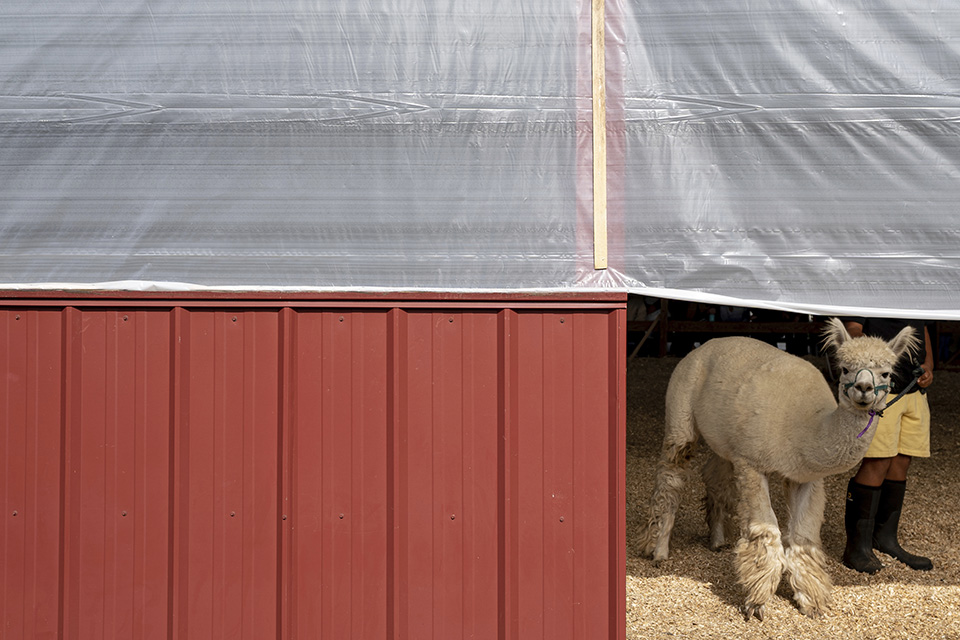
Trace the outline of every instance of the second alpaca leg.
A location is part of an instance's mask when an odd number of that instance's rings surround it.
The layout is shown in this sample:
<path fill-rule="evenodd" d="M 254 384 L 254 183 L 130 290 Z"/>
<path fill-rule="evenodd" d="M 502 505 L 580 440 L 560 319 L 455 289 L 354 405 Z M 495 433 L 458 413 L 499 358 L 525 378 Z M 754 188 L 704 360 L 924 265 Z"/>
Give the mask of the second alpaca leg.
<path fill-rule="evenodd" d="M 738 538 L 734 518 L 737 507 L 737 496 L 732 463 L 711 452 L 701 470 L 702 477 L 706 488 L 705 507 L 707 522 L 710 533 L 710 548 L 715 551 L 733 542 Z"/>
<path fill-rule="evenodd" d="M 669 542 L 680 500 L 680 495 L 689 461 L 693 454 L 699 436 L 696 429 L 691 407 L 690 388 L 678 387 L 671 382 L 668 389 L 665 418 L 664 436 L 661 458 L 656 471 L 655 486 L 650 499 L 648 521 L 639 541 L 641 553 L 652 557 L 655 563 L 667 559 L 669 552 Z"/>
<path fill-rule="evenodd" d="M 741 537 L 735 548 L 735 562 L 738 581 L 746 590 L 745 613 L 748 619 L 755 615 L 762 621 L 766 603 L 774 596 L 784 569 L 784 552 L 777 520 L 770 501 L 768 480 L 764 474 L 744 465 L 734 465 L 740 499 L 738 509 L 741 522 Z"/>
<path fill-rule="evenodd" d="M 790 584 L 794 592 L 794 597 L 802 613 L 810 617 L 819 617 L 829 609 L 832 587 L 832 582 L 826 570 L 826 558 L 822 548 L 820 534 L 825 504 L 825 493 L 822 480 L 801 484 L 785 481 L 785 492 L 789 516 L 786 538 L 785 564 Z"/>
<path fill-rule="evenodd" d="M 683 443 L 666 448 L 657 468 L 654 489 L 650 498 L 648 522 L 640 540 L 641 553 L 651 557 L 656 562 L 666 559 L 669 553 L 669 544 L 686 472 L 685 468 L 691 456 L 693 443 Z"/>

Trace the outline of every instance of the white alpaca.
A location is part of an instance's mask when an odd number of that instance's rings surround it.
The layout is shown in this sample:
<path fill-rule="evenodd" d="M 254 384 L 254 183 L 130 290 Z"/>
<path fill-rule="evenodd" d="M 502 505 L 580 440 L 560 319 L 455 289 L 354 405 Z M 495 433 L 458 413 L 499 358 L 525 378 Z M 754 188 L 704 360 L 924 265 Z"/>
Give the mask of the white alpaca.
<path fill-rule="evenodd" d="M 773 597 L 785 570 L 801 613 L 816 618 L 829 608 L 831 586 L 819 537 L 825 503 L 823 477 L 850 469 L 861 460 L 875 433 L 876 421 L 871 413 L 885 408 L 893 365 L 903 355 L 916 349 L 918 342 L 911 328 L 904 329 L 889 343 L 874 337 L 851 338 L 838 318 L 827 322 L 824 343 L 834 349 L 842 373 L 839 382 L 839 405 L 821 373 L 812 364 L 762 342 L 742 336 L 710 340 L 683 359 L 672 374 L 666 396 L 666 422 L 661 461 L 658 466 L 647 527 L 641 540 L 642 552 L 657 561 L 666 559 L 685 467 L 700 436 L 713 452 L 702 469 L 707 489 L 707 514 L 711 548 L 717 549 L 733 537 L 729 517 L 735 511 L 740 519 L 740 536 L 735 548 L 735 566 L 739 582 L 746 590 L 745 612 L 748 619 L 754 615 L 763 620 L 764 605 Z M 768 478 L 772 476 L 783 479 L 788 510 L 788 521 L 783 540 L 770 500 Z"/>

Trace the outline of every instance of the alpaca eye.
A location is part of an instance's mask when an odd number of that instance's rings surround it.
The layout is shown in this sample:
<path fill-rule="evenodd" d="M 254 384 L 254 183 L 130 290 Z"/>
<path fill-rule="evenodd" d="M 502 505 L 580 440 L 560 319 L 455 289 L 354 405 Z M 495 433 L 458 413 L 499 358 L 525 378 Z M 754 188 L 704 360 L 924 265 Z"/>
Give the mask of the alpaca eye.
<path fill-rule="evenodd" d="M 841 371 L 843 375 L 845 375 L 849 374 L 849 369 L 845 368 L 846 367 L 841 367 Z"/>
<path fill-rule="evenodd" d="M 883 372 L 885 373 L 881 373 L 880 377 L 885 380 L 890 378 L 890 375 L 892 375 L 888 372 Z"/>

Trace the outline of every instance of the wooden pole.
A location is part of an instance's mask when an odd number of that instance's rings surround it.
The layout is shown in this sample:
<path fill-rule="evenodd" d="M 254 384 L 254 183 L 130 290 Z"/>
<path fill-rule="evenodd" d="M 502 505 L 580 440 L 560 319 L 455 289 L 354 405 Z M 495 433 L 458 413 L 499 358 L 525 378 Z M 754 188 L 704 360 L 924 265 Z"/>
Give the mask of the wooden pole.
<path fill-rule="evenodd" d="M 657 326 L 660 320 L 661 315 L 658 315 L 652 322 L 628 358 L 630 360 L 634 359 L 640 350 Z"/>
<path fill-rule="evenodd" d="M 592 80 L 593 148 L 593 192 L 594 214 L 594 255 L 595 269 L 606 269 L 608 262 L 607 233 L 606 126 L 605 61 L 605 7 L 604 0 L 592 0 Z"/>

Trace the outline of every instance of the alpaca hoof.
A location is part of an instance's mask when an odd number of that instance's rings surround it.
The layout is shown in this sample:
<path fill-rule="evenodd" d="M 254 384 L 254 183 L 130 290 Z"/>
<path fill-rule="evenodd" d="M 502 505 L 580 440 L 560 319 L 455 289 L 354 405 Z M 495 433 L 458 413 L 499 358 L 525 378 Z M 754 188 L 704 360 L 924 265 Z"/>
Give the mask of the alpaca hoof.
<path fill-rule="evenodd" d="M 796 603 L 800 613 L 809 618 L 814 619 L 820 619 L 828 613 L 830 608 L 830 604 L 829 597 L 822 597 L 818 599 L 810 598 L 809 596 L 797 594 L 796 599 Z"/>
<path fill-rule="evenodd" d="M 719 542 L 712 540 L 709 545 L 709 550 L 716 552 L 720 551 L 732 545 L 724 540 L 720 540 Z"/>
<path fill-rule="evenodd" d="M 669 553 L 669 548 L 668 541 L 659 541 L 653 548 L 649 554 L 655 565 L 659 565 L 663 561 L 667 560 Z"/>
<path fill-rule="evenodd" d="M 744 612 L 745 614 L 745 618 L 748 622 L 754 615 L 758 620 L 762 622 L 764 618 L 764 605 L 749 604 L 745 606 Z"/>
<path fill-rule="evenodd" d="M 662 555 L 654 553 L 650 557 L 652 563 L 654 567 L 659 567 L 667 560 L 667 556 L 664 554 Z"/>
<path fill-rule="evenodd" d="M 667 554 L 662 549 L 658 549 L 655 545 L 651 544 L 641 548 L 640 555 L 651 560 L 656 567 L 658 565 L 667 558 Z"/>
<path fill-rule="evenodd" d="M 825 612 L 820 607 L 812 607 L 801 608 L 801 613 L 807 617 L 813 619 L 819 619 L 823 617 Z"/>

